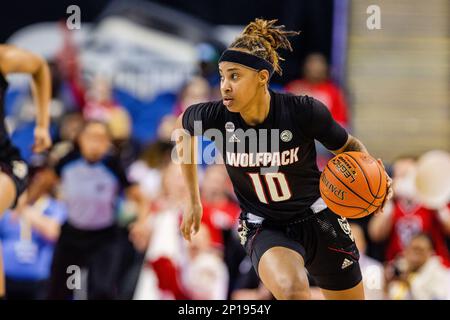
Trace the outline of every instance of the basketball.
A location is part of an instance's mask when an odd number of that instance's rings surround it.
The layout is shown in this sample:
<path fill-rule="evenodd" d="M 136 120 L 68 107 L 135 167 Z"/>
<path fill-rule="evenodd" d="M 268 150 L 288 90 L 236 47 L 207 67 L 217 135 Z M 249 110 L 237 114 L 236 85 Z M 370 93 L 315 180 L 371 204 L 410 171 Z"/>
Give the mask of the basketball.
<path fill-rule="evenodd" d="M 329 208 L 338 215 L 348 218 L 362 218 L 376 211 L 381 205 L 386 195 L 387 187 L 387 179 L 383 168 L 376 160 L 366 153 L 358 152 L 346 152 L 336 156 L 329 161 L 321 174 L 320 183 L 320 192 L 323 199 Z"/>

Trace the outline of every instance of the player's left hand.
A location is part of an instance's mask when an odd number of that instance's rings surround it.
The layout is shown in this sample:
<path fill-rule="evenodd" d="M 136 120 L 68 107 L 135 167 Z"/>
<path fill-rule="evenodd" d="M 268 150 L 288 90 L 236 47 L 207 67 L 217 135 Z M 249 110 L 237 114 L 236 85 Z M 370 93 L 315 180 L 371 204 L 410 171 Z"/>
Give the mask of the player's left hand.
<path fill-rule="evenodd" d="M 34 131 L 34 143 L 32 148 L 34 153 L 39 153 L 44 151 L 48 149 L 52 144 L 51 138 L 50 136 L 49 129 L 44 127 L 36 126 L 35 130 Z"/>
<path fill-rule="evenodd" d="M 180 228 L 181 232 L 183 236 L 186 240 L 191 241 L 191 237 L 199 231 L 203 212 L 202 204 L 199 202 L 194 202 L 196 203 L 191 203 L 187 209 L 183 214 L 182 222 Z"/>
<path fill-rule="evenodd" d="M 385 169 L 384 165 L 381 159 L 377 159 L 378 164 L 382 167 L 386 176 L 387 181 L 387 185 L 386 196 L 383 201 L 381 205 L 374 213 L 375 214 L 377 214 L 383 211 L 386 204 L 393 196 L 392 179 L 387 173 Z"/>

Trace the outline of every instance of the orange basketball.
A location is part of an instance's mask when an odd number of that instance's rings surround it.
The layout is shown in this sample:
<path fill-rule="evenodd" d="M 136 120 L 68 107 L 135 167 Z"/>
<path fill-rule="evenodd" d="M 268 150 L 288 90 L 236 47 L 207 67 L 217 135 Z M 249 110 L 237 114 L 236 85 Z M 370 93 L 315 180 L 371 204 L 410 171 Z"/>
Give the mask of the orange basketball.
<path fill-rule="evenodd" d="M 361 218 L 366 216 L 377 210 L 381 205 L 386 195 L 387 187 L 387 180 L 384 170 L 378 162 L 369 155 L 361 152 L 346 152 L 336 156 L 329 161 L 321 174 L 320 183 L 320 190 L 322 198 L 331 210 L 338 215 L 348 218 Z"/>

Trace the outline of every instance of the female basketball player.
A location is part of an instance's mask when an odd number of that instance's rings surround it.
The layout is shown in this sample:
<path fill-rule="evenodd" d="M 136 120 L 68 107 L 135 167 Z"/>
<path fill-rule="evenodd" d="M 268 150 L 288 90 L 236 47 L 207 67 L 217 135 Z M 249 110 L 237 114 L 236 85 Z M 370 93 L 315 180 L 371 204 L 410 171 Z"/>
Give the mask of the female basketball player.
<path fill-rule="evenodd" d="M 29 73 L 32 77 L 32 85 L 34 99 L 37 106 L 36 119 L 36 126 L 34 132 L 34 140 L 33 152 L 42 152 L 51 146 L 51 140 L 49 132 L 49 104 L 51 93 L 51 80 L 48 66 L 43 59 L 30 52 L 8 45 L 0 45 L 0 153 L 0 216 L 7 209 L 15 205 L 18 198 L 24 190 L 26 186 L 28 170 L 26 163 L 22 160 L 18 149 L 12 145 L 7 132 L 4 121 L 4 98 L 8 83 L 5 78 L 5 74 L 16 73 Z M 3 272 L 1 252 L 0 253 L 0 298 L 4 293 Z"/>
<path fill-rule="evenodd" d="M 368 151 L 361 142 L 347 133 L 331 116 L 329 111 L 321 102 L 309 97 L 276 93 L 268 89 L 268 83 L 274 71 L 281 73 L 279 62 L 280 58 L 276 50 L 280 48 L 292 50 L 287 37 L 297 33 L 284 30 L 284 26 L 275 26 L 276 19 L 271 21 L 257 19 L 247 26 L 243 32 L 222 55 L 219 61 L 222 101 L 203 103 L 191 106 L 178 118 L 178 128 L 184 128 L 182 136 L 177 138 L 177 152 L 182 161 L 182 170 L 190 191 L 189 209 L 184 213 L 181 229 L 183 236 L 189 241 L 192 234 L 198 231 L 202 214 L 196 167 L 194 163 L 195 145 L 192 135 L 205 135 L 213 138 L 222 155 L 242 209 L 239 232 L 241 240 L 261 280 L 277 299 L 309 299 L 310 295 L 306 269 L 328 299 L 364 299 L 364 294 L 360 269 L 358 262 L 359 256 L 347 221 L 331 212 L 320 197 L 319 186 L 320 173 L 316 164 L 315 138 L 336 154 L 348 151 Z"/>

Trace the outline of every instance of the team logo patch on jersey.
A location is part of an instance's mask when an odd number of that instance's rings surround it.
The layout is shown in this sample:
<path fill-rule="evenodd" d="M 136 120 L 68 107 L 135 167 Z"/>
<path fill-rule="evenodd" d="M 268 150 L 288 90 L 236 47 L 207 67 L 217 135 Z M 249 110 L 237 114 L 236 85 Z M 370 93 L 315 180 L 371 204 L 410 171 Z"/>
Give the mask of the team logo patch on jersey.
<path fill-rule="evenodd" d="M 354 238 L 352 232 L 351 233 L 351 228 L 346 218 L 342 217 L 343 218 L 338 218 L 338 221 L 341 227 L 345 234 L 347 234 L 351 239 L 354 243 Z"/>
<path fill-rule="evenodd" d="M 12 170 L 14 175 L 20 179 L 23 179 L 28 173 L 28 169 L 26 164 L 22 161 L 13 161 L 12 164 Z"/>
<path fill-rule="evenodd" d="M 234 123 L 230 122 L 227 122 L 225 125 L 225 130 L 228 132 L 233 132 L 235 131 L 235 127 Z"/>
<path fill-rule="evenodd" d="M 280 139 L 284 142 L 288 142 L 292 140 L 293 135 L 291 131 L 289 130 L 286 130 L 282 131 L 280 135 Z"/>

